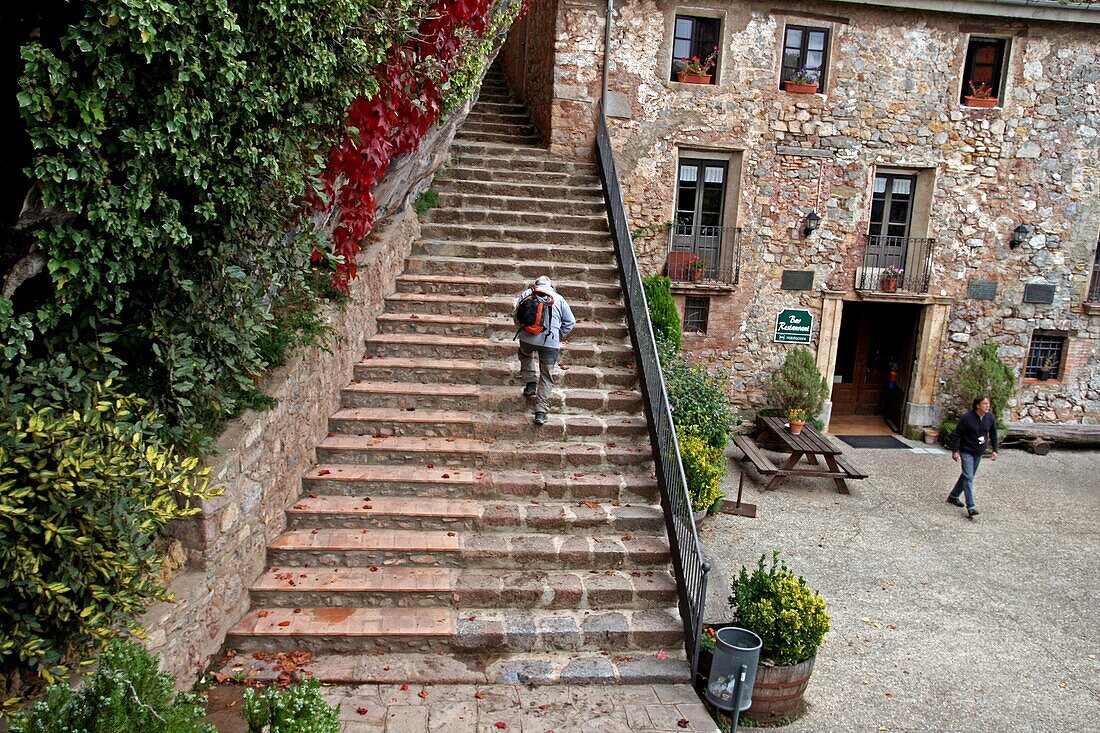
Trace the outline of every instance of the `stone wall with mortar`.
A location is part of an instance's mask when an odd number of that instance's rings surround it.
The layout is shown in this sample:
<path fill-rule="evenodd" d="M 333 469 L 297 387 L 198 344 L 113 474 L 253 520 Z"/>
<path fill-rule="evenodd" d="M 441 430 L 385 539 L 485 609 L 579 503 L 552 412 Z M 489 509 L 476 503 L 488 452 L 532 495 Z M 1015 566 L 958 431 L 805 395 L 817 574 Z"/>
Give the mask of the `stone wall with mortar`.
<path fill-rule="evenodd" d="M 534 125 L 545 142 L 550 139 L 554 79 L 555 47 L 559 9 L 559 0 L 531 0 L 527 14 L 514 25 L 500 52 L 500 63 L 506 78 L 517 99 L 527 104 Z"/>
<path fill-rule="evenodd" d="M 1021 380 L 1013 415 L 1038 420 L 1100 422 L 1100 318 L 1084 306 L 1100 225 L 1100 107 L 1100 46 L 1096 24 L 1043 22 L 881 8 L 861 4 L 697 2 L 682 6 L 662 0 L 632 0 L 618 4 L 612 37 L 611 90 L 629 111 L 610 122 L 632 228 L 637 229 L 672 219 L 677 155 L 695 150 L 729 154 L 741 181 L 725 211 L 744 230 L 741 284 L 729 295 L 712 294 L 709 335 L 686 337 L 688 347 L 726 361 L 734 370 L 733 390 L 742 404 L 761 405 L 763 375 L 782 359 L 785 348 L 772 343 L 775 315 L 781 308 L 800 307 L 820 314 L 822 288 L 844 291 L 846 299 L 856 299 L 855 272 L 861 263 L 875 169 L 915 169 L 928 192 L 919 227 L 936 240 L 929 295 L 952 298 L 941 378 L 979 342 L 996 340 L 1002 357 L 1020 372 L 1034 329 L 1065 331 L 1070 345 L 1064 379 L 1050 384 Z M 577 2 L 559 31 L 555 90 L 570 88 L 571 98 L 557 100 L 554 139 L 567 148 L 591 122 L 588 108 L 577 111 L 578 89 L 597 99 L 602 35 L 598 4 Z M 721 18 L 722 40 L 715 86 L 670 82 L 672 21 L 677 11 Z M 831 34 L 826 86 L 817 94 L 792 94 L 779 89 L 779 57 L 786 23 L 827 27 Z M 962 71 L 969 34 L 1010 38 L 1004 98 L 997 109 L 978 109 L 961 105 Z M 638 242 L 639 258 L 651 272 L 662 267 L 666 238 L 657 235 Z M 785 292 L 778 287 L 783 269 L 813 270 L 814 290 Z M 1055 303 L 1039 306 L 1021 302 L 1025 283 L 1055 285 Z M 969 300 L 968 282 L 975 279 L 996 281 L 995 300 Z M 1021 222 L 1033 228 L 1034 236 L 1018 250 L 1007 247 L 1011 231 Z M 819 230 L 807 238 L 800 232 L 811 209 L 823 217 Z M 594 64 L 578 63 L 595 46 Z"/>
<path fill-rule="evenodd" d="M 226 487 L 222 495 L 202 504 L 200 515 L 170 526 L 168 567 L 178 569 L 167 584 L 174 601 L 154 604 L 141 621 L 147 632 L 145 644 L 160 660 L 162 669 L 174 675 L 182 688 L 192 685 L 221 647 L 227 631 L 243 617 L 249 605 L 248 589 L 265 567 L 267 546 L 285 527 L 285 509 L 300 497 L 302 473 L 314 462 L 316 444 L 328 433 L 328 417 L 338 408 L 340 391 L 351 380 L 354 364 L 362 358 L 365 339 L 377 332 L 377 320 L 419 233 L 419 220 L 408 202 L 428 186 L 432 176 L 446 161 L 455 131 L 465 118 L 471 102 L 425 137 L 418 152 L 397 162 L 376 190 L 379 224 L 358 259 L 358 277 L 350 283 L 348 300 L 339 308 L 328 307 L 323 315 L 331 331 L 325 347 L 300 350 L 287 364 L 268 375 L 263 389 L 279 403 L 265 412 L 249 412 L 229 424 L 216 443 L 217 454 L 208 461 L 213 485 Z M 336 219 L 331 214 L 314 221 L 318 229 L 331 231 Z"/>

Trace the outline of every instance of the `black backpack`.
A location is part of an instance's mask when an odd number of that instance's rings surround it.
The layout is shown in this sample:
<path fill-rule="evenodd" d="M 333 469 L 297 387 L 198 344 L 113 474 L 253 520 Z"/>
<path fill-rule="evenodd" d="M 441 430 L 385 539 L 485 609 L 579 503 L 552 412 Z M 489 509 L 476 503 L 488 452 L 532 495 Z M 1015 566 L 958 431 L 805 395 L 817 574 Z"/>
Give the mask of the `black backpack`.
<path fill-rule="evenodd" d="M 532 288 L 530 293 L 521 298 L 514 313 L 514 321 L 518 328 L 516 338 L 522 332 L 533 334 L 544 333 L 544 340 L 549 333 L 554 302 L 553 297 L 545 292 Z"/>

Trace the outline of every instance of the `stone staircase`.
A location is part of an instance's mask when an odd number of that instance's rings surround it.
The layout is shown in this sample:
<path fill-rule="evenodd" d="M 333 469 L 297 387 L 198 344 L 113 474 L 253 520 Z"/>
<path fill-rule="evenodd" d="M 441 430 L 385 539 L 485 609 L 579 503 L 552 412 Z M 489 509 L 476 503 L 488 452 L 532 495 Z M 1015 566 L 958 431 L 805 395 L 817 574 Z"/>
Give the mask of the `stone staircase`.
<path fill-rule="evenodd" d="M 532 683 L 682 683 L 688 680 L 676 591 L 616 267 L 595 165 L 557 160 L 540 147 L 524 108 L 512 101 L 502 79 L 491 74 L 453 146 L 451 164 L 435 179 L 441 205 L 427 214 L 421 234 L 382 316 L 317 452 L 317 465 L 304 476 L 304 494 L 288 511 L 288 529 L 269 546 L 269 567 L 251 589 L 252 609 L 229 634 L 227 670 L 260 678 L 284 673 L 287 659 L 322 680 L 339 683 L 503 684 Z M 564 352 L 549 425 L 532 424 L 532 404 L 522 397 L 510 311 L 513 296 L 542 273 L 551 276 L 579 320 Z"/>

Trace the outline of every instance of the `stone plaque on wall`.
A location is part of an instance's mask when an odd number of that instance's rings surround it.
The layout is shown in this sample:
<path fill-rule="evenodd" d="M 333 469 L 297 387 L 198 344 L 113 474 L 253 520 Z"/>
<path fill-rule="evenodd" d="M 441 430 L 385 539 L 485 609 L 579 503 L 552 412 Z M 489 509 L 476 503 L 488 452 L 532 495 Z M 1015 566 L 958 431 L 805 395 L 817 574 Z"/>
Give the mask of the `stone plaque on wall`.
<path fill-rule="evenodd" d="M 991 300 L 995 299 L 997 292 L 997 282 L 989 280 L 971 280 L 968 285 L 968 298 L 982 300 Z"/>
<path fill-rule="evenodd" d="M 786 290 L 811 290 L 813 287 L 814 271 L 810 270 L 803 271 L 799 270 L 784 270 L 782 274 L 781 289 Z"/>
<path fill-rule="evenodd" d="M 1052 285 L 1042 284 L 1026 284 L 1024 292 L 1023 301 L 1027 303 L 1032 303 L 1049 304 L 1053 303 L 1056 288 Z"/>

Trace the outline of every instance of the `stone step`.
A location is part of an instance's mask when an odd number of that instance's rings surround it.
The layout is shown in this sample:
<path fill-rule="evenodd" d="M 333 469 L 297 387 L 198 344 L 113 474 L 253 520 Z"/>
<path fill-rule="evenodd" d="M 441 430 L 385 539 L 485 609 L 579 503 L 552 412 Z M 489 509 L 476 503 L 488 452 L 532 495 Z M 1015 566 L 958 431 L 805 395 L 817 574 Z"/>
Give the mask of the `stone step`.
<path fill-rule="evenodd" d="M 581 201 L 603 207 L 604 203 L 598 181 L 592 180 L 583 185 L 575 183 L 568 185 L 555 181 L 543 183 L 514 181 L 457 179 L 436 177 L 434 184 L 441 197 L 449 195 L 481 195 L 497 198 L 508 196 L 524 199 L 536 200 L 557 198 Z"/>
<path fill-rule="evenodd" d="M 472 242 L 452 240 L 422 240 L 414 247 L 414 253 L 485 260 L 500 259 L 506 260 L 529 259 L 545 261 L 556 260 L 577 263 L 609 265 L 617 265 L 615 255 L 610 246 L 594 246 L 507 242 Z"/>
<path fill-rule="evenodd" d="M 384 313 L 379 315 L 378 322 L 381 333 L 433 334 L 450 336 L 489 337 L 496 335 L 516 335 L 516 326 L 510 314 L 501 314 L 477 316 L 463 315 L 449 315 L 426 313 Z M 627 327 L 622 324 L 587 321 L 578 321 L 568 340 L 575 342 L 595 340 L 602 342 L 627 339 L 629 335 Z"/>
<path fill-rule="evenodd" d="M 513 570 L 389 566 L 376 568 L 306 567 L 269 568 L 250 589 L 254 605 L 267 608 L 428 606 L 462 608 L 524 608 L 639 609 L 676 604 L 677 591 L 674 577 L 666 570 L 627 571 L 617 570 Z"/>
<path fill-rule="evenodd" d="M 439 207 L 429 210 L 423 220 L 431 224 L 457 224 L 477 226 L 502 227 L 507 229 L 524 228 L 543 228 L 556 231 L 566 231 L 601 232 L 606 238 L 609 232 L 607 217 L 601 213 L 587 214 L 552 213 L 543 211 L 505 211 L 494 209 L 488 209 Z M 536 239 L 520 241 L 539 241 Z"/>
<path fill-rule="evenodd" d="M 297 500 L 287 514 L 289 529 L 331 528 L 476 531 L 551 532 L 569 535 L 612 533 L 659 535 L 664 531 L 663 514 L 659 506 L 650 505 L 542 502 L 522 502 L 515 500 L 490 502 L 444 497 L 430 498 L 411 495 L 405 496 L 364 497 L 341 495 L 306 495 Z"/>
<path fill-rule="evenodd" d="M 351 383 L 341 391 L 340 398 L 342 408 L 372 407 L 377 408 L 385 407 L 409 410 L 426 409 L 475 410 L 493 412 L 513 412 L 517 414 L 529 414 L 533 407 L 533 400 L 523 396 L 519 385 L 507 386 L 471 384 L 423 383 L 384 381 L 360 381 Z M 550 401 L 551 412 L 587 415 L 612 413 L 639 412 L 642 406 L 640 393 L 634 390 L 607 390 L 560 387 L 555 389 Z"/>
<path fill-rule="evenodd" d="M 379 357 L 369 357 L 354 366 L 354 379 L 361 381 L 385 381 L 435 383 L 449 382 L 455 384 L 509 385 L 517 388 L 522 387 L 517 357 L 504 361 L 481 361 L 474 359 L 454 359 Z M 562 387 L 612 390 L 637 388 L 637 376 L 633 368 L 597 367 L 574 365 L 558 367 L 556 381 Z"/>
<path fill-rule="evenodd" d="M 460 148 L 452 148 L 450 162 L 451 168 L 440 171 L 435 180 L 438 189 L 440 182 L 452 179 L 460 180 L 477 174 L 450 175 L 450 169 L 483 170 L 512 175 L 508 183 L 520 184 L 522 180 L 515 176 L 522 172 L 535 174 L 537 178 L 545 179 L 555 174 L 559 177 L 564 174 L 570 184 L 596 190 L 597 197 L 602 198 L 597 170 L 586 164 L 543 158 L 541 148 L 516 148 L 514 155 L 501 155 L 498 149 L 479 148 L 467 149 L 471 146 L 464 145 Z"/>
<path fill-rule="evenodd" d="M 652 471 L 652 457 L 647 445 L 625 438 L 618 442 L 542 440 L 502 440 L 424 436 L 388 436 L 333 434 L 323 439 L 316 448 L 317 462 L 377 465 L 384 464 L 406 465 L 413 464 L 459 465 L 477 468 L 547 468 L 553 470 L 598 469 Z"/>
<path fill-rule="evenodd" d="M 564 609 L 511 610 L 475 608 L 458 610 L 444 607 L 316 608 L 272 608 L 253 609 L 229 633 L 227 642 L 240 652 L 252 652 L 274 642 L 283 648 L 316 652 L 464 652 L 468 653 L 590 651 L 613 649 L 625 652 L 637 648 L 660 648 L 682 642 L 683 627 L 678 615 L 667 609 L 568 610 Z"/>
<path fill-rule="evenodd" d="M 511 278 L 472 276 L 429 275 L 405 272 L 397 277 L 397 291 L 403 293 L 452 294 L 458 296 L 498 296 L 503 294 L 511 298 L 532 284 L 533 280 L 518 275 Z M 555 289 L 571 302 L 600 299 L 621 302 L 621 290 L 618 282 L 588 282 L 576 279 L 560 278 L 554 281 Z"/>
<path fill-rule="evenodd" d="M 513 100 L 505 101 L 497 101 L 498 95 L 489 95 L 494 96 L 491 100 L 489 96 L 480 96 L 473 108 L 475 111 L 487 113 L 499 113 L 514 114 L 516 113 L 529 114 L 527 107 L 523 104 Z"/>
<path fill-rule="evenodd" d="M 596 652 L 584 653 L 500 654 L 495 655 L 388 653 L 347 655 L 318 653 L 293 655 L 302 663 L 295 665 L 302 675 L 329 684 L 374 684 L 422 686 L 427 685 L 508 685 L 526 685 L 660 685 L 685 684 L 691 675 L 682 645 L 666 649 L 632 650 L 628 653 L 611 654 Z M 253 655 L 235 654 L 213 670 L 234 679 L 245 679 L 264 684 L 278 683 L 281 675 L 285 681 L 284 660 L 292 651 L 277 645 Z M 490 687 L 485 696 L 495 694 Z M 653 694 L 648 687 L 643 692 Z"/>
<path fill-rule="evenodd" d="M 553 281 L 578 279 L 590 282 L 617 283 L 619 279 L 618 265 L 529 259 L 519 261 L 507 258 L 477 259 L 419 254 L 411 254 L 406 261 L 406 272 L 413 274 L 447 275 L 472 277 L 487 276 L 496 278 L 498 282 L 517 282 L 522 286 L 510 292 L 517 293 L 541 275 L 548 275 Z M 463 225 L 448 225 L 430 224 L 423 227 L 424 234 L 429 237 L 480 240 L 494 236 L 488 227 L 470 227 Z M 529 241 L 541 244 L 549 244 L 544 240 L 557 234 L 566 240 L 561 244 L 597 244 L 610 242 L 610 234 L 592 232 L 590 237 L 582 237 L 584 233 L 542 232 L 542 240 L 533 238 Z M 511 234 L 501 236 L 504 241 L 523 241 L 521 232 L 513 230 Z"/>
<path fill-rule="evenodd" d="M 484 194 L 462 193 L 455 191 L 440 191 L 440 206 L 444 208 L 459 209 L 470 209 L 515 212 L 546 213 L 589 217 L 606 216 L 604 201 L 595 197 L 587 198 L 537 198 L 508 195 L 504 196 Z"/>
<path fill-rule="evenodd" d="M 422 497 L 478 498 L 486 501 L 512 497 L 522 497 L 529 500 L 569 500 L 583 502 L 651 503 L 658 500 L 658 490 L 654 474 L 616 471 L 590 472 L 518 471 L 488 469 L 480 472 L 464 467 L 448 466 L 442 472 L 436 465 L 372 466 L 349 464 L 320 464 L 307 471 L 303 478 L 305 495 L 341 495 L 367 497 L 416 495 Z"/>
<path fill-rule="evenodd" d="M 550 153 L 547 148 L 540 145 L 526 146 L 517 146 L 512 144 L 489 141 L 455 140 L 450 150 L 451 157 L 471 161 L 493 161 L 493 165 L 480 165 L 475 162 L 469 164 L 473 167 L 494 168 L 492 167 L 508 168 L 518 161 L 536 161 L 548 164 L 546 170 L 554 170 L 571 171 L 599 176 L 599 169 L 595 162 L 563 159 Z"/>
<path fill-rule="evenodd" d="M 489 296 L 443 293 L 424 293 L 396 292 L 386 297 L 386 311 L 393 313 L 429 313 L 459 315 L 475 315 L 491 313 L 511 313 L 515 294 L 503 293 Z M 625 322 L 626 311 L 620 302 L 607 300 L 576 300 L 567 298 L 577 321 L 588 321 Z M 514 245 L 498 245 L 486 244 L 485 247 L 511 247 Z M 448 242 L 445 246 L 450 247 L 457 245 Z M 480 243 L 472 244 L 481 247 Z"/>
<path fill-rule="evenodd" d="M 479 105 L 475 105 L 467 115 L 467 120 L 474 121 L 485 121 L 490 122 L 494 121 L 511 122 L 515 124 L 531 124 L 531 116 L 519 105 L 515 105 L 516 108 L 512 110 L 505 110 L 499 109 L 494 111 L 482 109 Z"/>
<path fill-rule="evenodd" d="M 462 163 L 443 168 L 436 176 L 434 180 L 437 187 L 443 190 L 448 182 L 475 181 L 499 182 L 517 186 L 524 183 L 556 187 L 560 190 L 565 188 L 576 187 L 589 191 L 601 191 L 599 177 L 594 174 L 564 170 L 545 170 L 545 166 L 529 169 L 522 167 L 518 164 L 497 168 Z"/>
<path fill-rule="evenodd" d="M 467 118 L 460 129 L 466 132 L 489 132 L 518 137 L 537 136 L 537 132 L 528 121 L 521 120 L 513 121 L 499 119 Z"/>
<path fill-rule="evenodd" d="M 518 349 L 517 342 L 510 339 L 495 339 L 451 336 L 443 337 L 420 334 L 391 334 L 382 333 L 369 337 L 365 343 L 366 355 L 373 357 L 434 357 L 452 359 L 502 360 L 517 357 Z M 575 365 L 593 367 L 629 367 L 634 365 L 633 349 L 626 343 L 599 343 L 588 341 L 567 342 L 560 352 L 559 368 L 571 367 Z"/>
<path fill-rule="evenodd" d="M 341 408 L 329 418 L 329 431 L 338 434 L 406 436 L 469 437 L 474 435 L 494 439 L 559 440 L 596 439 L 619 441 L 648 437 L 647 422 L 638 414 L 602 415 L 552 414 L 546 425 L 536 426 L 528 414 L 477 412 L 447 409 L 442 410 L 395 408 Z"/>
<path fill-rule="evenodd" d="M 518 134 L 510 132 L 505 133 L 475 130 L 470 130 L 463 127 L 456 132 L 455 139 L 460 140 L 483 141 L 492 141 L 534 146 L 541 144 L 541 139 L 532 132 L 528 134 Z"/>
<path fill-rule="evenodd" d="M 316 528 L 287 530 L 269 544 L 269 567 L 298 566 L 361 567 L 405 565 L 446 567 L 528 569 L 540 566 L 557 569 L 613 569 L 642 570 L 668 567 L 670 548 L 666 538 L 641 535 L 581 535 L 568 537 L 545 533 L 523 533 L 372 529 Z"/>

